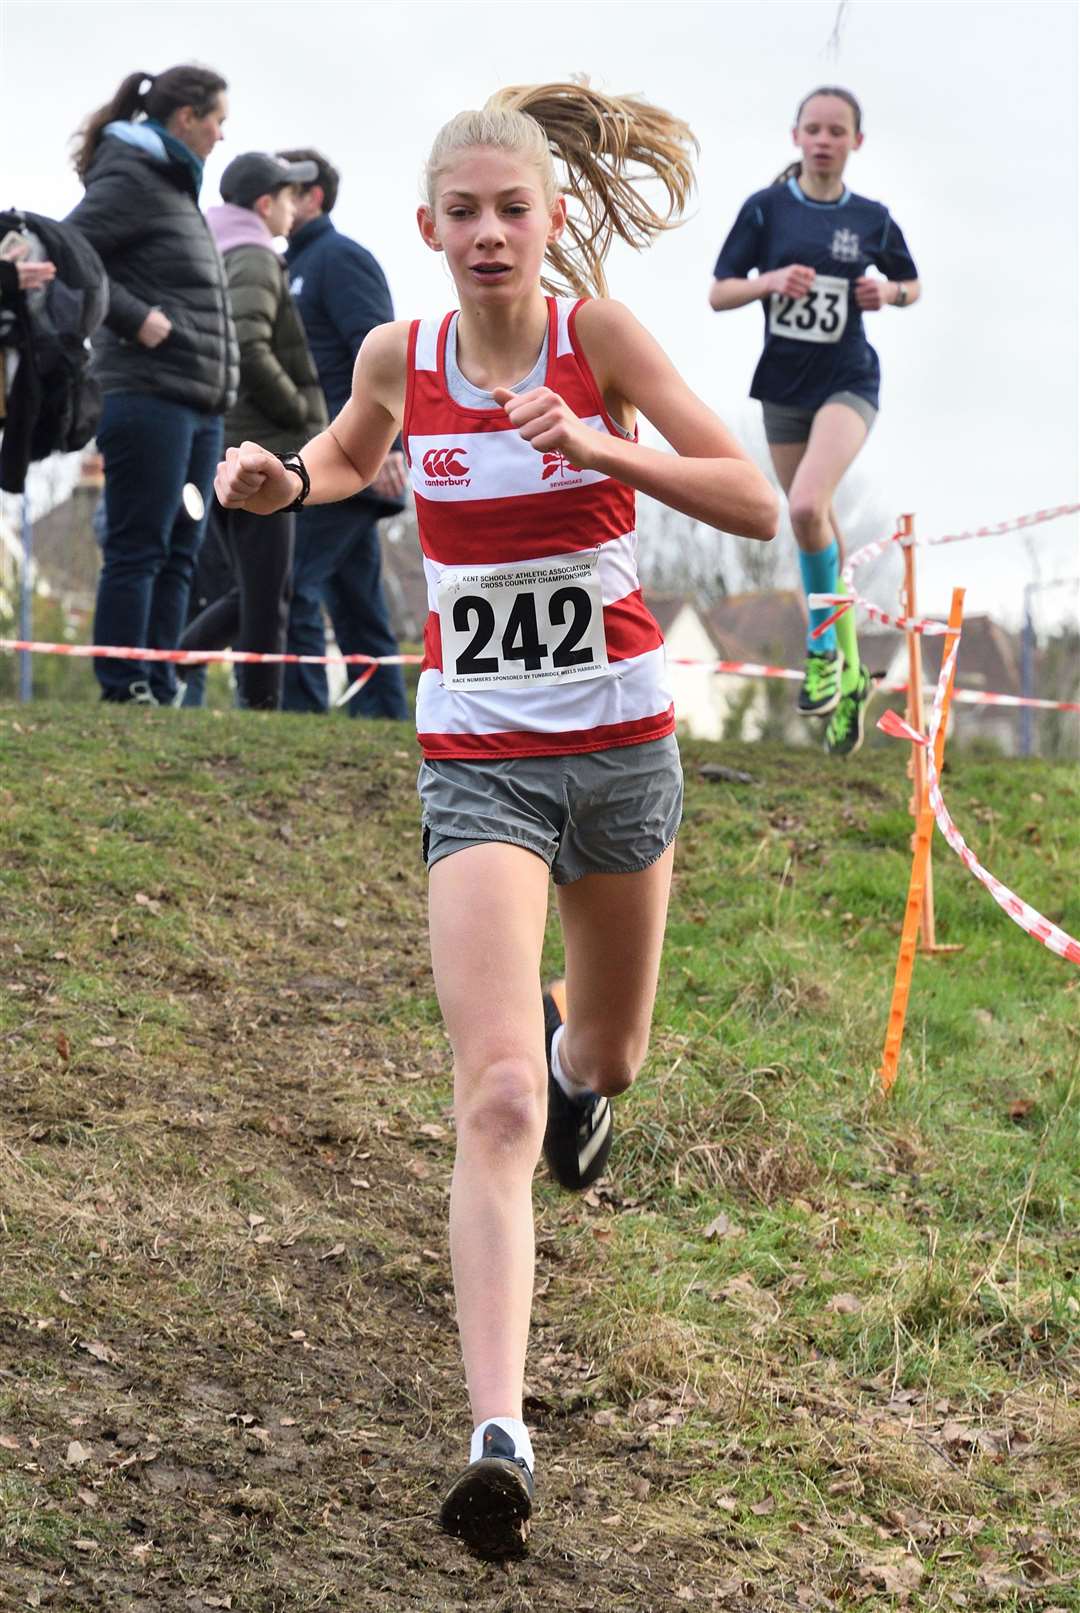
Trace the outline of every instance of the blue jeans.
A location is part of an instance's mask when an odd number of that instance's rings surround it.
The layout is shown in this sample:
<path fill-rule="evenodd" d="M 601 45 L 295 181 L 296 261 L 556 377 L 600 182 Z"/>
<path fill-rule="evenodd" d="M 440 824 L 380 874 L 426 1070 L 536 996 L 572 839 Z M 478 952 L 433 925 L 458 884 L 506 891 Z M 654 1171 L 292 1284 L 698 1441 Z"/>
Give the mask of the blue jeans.
<path fill-rule="evenodd" d="M 186 482 L 194 483 L 209 508 L 213 477 L 222 453 L 223 419 L 150 394 L 111 393 L 106 396 L 97 442 L 104 459 L 106 527 L 94 622 L 94 643 L 167 649 L 176 648 L 185 623 L 189 593 L 206 520 L 193 521 L 183 508 L 180 495 Z M 178 689 L 174 664 L 96 658 L 93 665 L 105 700 L 129 701 L 132 683 L 145 682 L 159 703 L 172 703 Z"/>
<path fill-rule="evenodd" d="M 290 653 L 320 655 L 327 653 L 322 606 L 325 601 L 342 654 L 390 655 L 399 653 L 381 585 L 381 556 L 376 521 L 367 503 L 353 500 L 301 510 L 297 515 L 292 599 L 287 646 Z M 349 702 L 350 715 L 407 720 L 408 709 L 401 667 L 382 667 Z M 292 664 L 285 667 L 283 710 L 298 712 L 325 712 L 328 708 L 328 686 L 324 667 Z M 362 673 L 362 664 L 344 669 L 350 682 Z"/>

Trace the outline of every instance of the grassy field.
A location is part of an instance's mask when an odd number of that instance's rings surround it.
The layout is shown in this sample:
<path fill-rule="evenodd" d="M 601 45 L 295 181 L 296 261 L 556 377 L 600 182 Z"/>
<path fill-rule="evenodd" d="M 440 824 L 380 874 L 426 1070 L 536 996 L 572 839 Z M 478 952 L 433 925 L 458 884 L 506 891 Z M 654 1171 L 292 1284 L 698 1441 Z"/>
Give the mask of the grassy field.
<path fill-rule="evenodd" d="M 468 1428 L 448 1279 L 446 1207 L 453 1148 L 447 1057 L 427 965 L 411 734 L 381 727 L 238 714 L 0 707 L 0 1608 L 159 1610 L 511 1610 L 1080 1608 L 1080 1444 L 1080 976 L 1012 926 L 937 839 L 938 933 L 964 951 L 918 962 L 900 1081 L 888 1105 L 875 1086 L 909 863 L 903 747 L 874 751 L 845 769 L 807 751 L 687 745 L 688 800 L 652 1055 L 636 1089 L 620 1103 L 611 1175 L 579 1201 L 537 1179 L 539 1286 L 527 1381 L 541 1495 L 530 1558 L 501 1568 L 475 1561 L 432 1526 L 443 1476 L 462 1460 Z M 1079 931 L 1080 788 L 1075 771 L 1039 763 L 956 761 L 945 789 L 960 826 L 989 867 L 1073 934 Z M 710 760 L 747 771 L 752 783 L 708 782 L 698 772 Z"/>

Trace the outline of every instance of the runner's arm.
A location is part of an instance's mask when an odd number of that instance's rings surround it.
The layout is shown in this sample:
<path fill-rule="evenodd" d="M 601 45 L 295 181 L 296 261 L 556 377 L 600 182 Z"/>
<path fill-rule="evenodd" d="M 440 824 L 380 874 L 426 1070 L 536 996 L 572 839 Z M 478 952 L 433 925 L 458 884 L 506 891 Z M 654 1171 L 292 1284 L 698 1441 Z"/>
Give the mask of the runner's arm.
<path fill-rule="evenodd" d="M 404 397 L 408 322 L 397 322 L 375 328 L 366 338 L 356 359 L 351 397 L 330 425 L 300 451 L 311 483 L 306 505 L 331 503 L 351 497 L 374 481 L 400 428 Z M 228 450 L 214 482 L 218 499 L 226 508 L 242 508 L 265 515 L 286 508 L 297 497 L 302 485 L 299 475 L 283 466 L 276 456 L 252 442 Z"/>
<path fill-rule="evenodd" d="M 725 311 L 746 305 L 755 300 L 764 300 L 775 293 L 798 298 L 803 296 L 813 287 L 815 272 L 808 265 L 792 264 L 773 270 L 763 272 L 752 278 L 727 277 L 713 280 L 709 296 L 710 307 L 717 311 Z"/>
<path fill-rule="evenodd" d="M 714 279 L 709 292 L 709 306 L 715 311 L 726 311 L 741 307 L 762 299 L 770 293 L 766 276 L 760 275 L 752 278 L 736 278 Z"/>
<path fill-rule="evenodd" d="M 776 535 L 780 504 L 768 480 L 722 422 L 687 385 L 659 345 L 624 305 L 604 299 L 584 305 L 578 320 L 587 355 L 602 390 L 620 396 L 646 416 L 675 451 L 673 455 L 587 429 L 589 465 L 718 530 L 767 541 Z"/>

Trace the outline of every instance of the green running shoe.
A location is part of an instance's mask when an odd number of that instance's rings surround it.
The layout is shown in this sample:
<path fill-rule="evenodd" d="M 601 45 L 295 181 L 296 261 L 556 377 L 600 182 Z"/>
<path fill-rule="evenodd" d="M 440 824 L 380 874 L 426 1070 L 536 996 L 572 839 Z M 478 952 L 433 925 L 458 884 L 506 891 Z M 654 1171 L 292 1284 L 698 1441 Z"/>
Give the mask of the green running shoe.
<path fill-rule="evenodd" d="M 858 679 L 854 689 L 841 695 L 835 711 L 826 728 L 824 747 L 827 754 L 843 756 L 854 754 L 863 743 L 866 706 L 871 692 L 871 679 L 866 667 L 860 665 Z"/>
<path fill-rule="evenodd" d="M 797 707 L 799 714 L 809 717 L 827 716 L 835 710 L 841 698 L 841 680 L 844 664 L 842 653 L 837 650 L 827 651 L 809 651 L 806 659 L 804 680 L 799 692 Z"/>

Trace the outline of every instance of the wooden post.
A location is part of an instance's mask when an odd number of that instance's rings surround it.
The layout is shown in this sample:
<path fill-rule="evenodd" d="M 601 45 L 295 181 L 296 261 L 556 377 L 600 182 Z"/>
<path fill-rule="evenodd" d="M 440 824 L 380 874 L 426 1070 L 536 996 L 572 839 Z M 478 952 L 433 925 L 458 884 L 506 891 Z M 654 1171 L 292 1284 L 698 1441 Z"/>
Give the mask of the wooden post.
<path fill-rule="evenodd" d="M 907 1011 L 934 819 L 929 803 L 925 764 L 923 766 L 912 866 L 881 1067 L 879 1072 L 883 1094 L 887 1096 L 896 1079 Z M 963 614 L 964 589 L 954 589 L 942 659 L 944 665 L 959 636 Z M 955 674 L 955 667 L 946 687 L 940 726 L 935 744 L 935 764 L 940 778 L 949 711 Z"/>
<path fill-rule="evenodd" d="M 923 691 L 920 635 L 909 628 L 906 632 L 908 656 L 908 673 L 906 701 L 907 722 L 919 733 L 925 732 L 925 713 Z M 917 600 L 913 514 L 904 514 L 899 518 L 904 566 L 904 582 L 901 596 L 902 614 L 912 620 L 917 618 Z M 922 950 L 936 951 L 933 887 L 932 857 L 928 851 L 920 916 Z M 920 803 L 925 793 L 926 777 L 926 760 L 924 747 L 912 743 L 908 770 L 913 786 L 909 809 L 917 827 Z M 910 845 L 915 850 L 915 832 Z"/>

